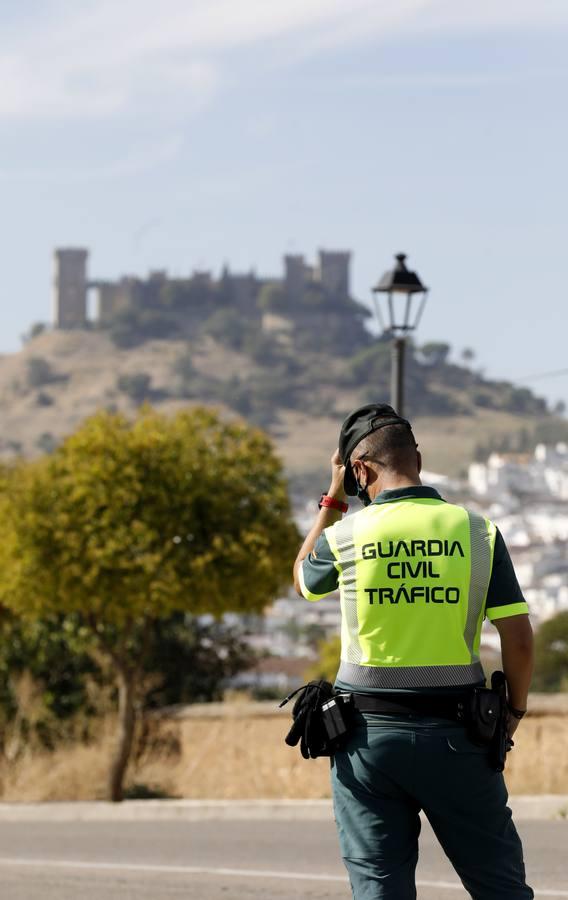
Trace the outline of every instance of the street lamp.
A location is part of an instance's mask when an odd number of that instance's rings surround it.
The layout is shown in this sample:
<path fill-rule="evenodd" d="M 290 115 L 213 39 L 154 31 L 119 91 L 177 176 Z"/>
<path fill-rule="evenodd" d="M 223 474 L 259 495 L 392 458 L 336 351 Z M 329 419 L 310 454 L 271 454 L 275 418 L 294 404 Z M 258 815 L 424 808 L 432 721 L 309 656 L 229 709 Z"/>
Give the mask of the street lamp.
<path fill-rule="evenodd" d="M 377 285 L 372 289 L 377 317 L 382 332 L 392 336 L 391 374 L 391 404 L 400 416 L 404 414 L 404 365 L 406 336 L 418 326 L 427 300 L 428 291 L 416 273 L 408 270 L 405 263 L 406 255 L 402 253 L 395 256 L 397 262 L 394 268 L 384 273 Z M 386 297 L 386 314 L 382 313 L 381 306 L 385 303 L 381 295 Z"/>

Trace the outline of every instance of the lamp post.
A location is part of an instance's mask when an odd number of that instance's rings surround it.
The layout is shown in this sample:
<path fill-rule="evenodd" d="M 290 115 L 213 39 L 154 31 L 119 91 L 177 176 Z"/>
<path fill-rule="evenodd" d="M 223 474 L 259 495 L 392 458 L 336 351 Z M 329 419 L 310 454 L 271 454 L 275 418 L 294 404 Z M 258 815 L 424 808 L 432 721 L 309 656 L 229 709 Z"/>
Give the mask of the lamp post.
<path fill-rule="evenodd" d="M 394 268 L 384 273 L 377 285 L 372 289 L 377 317 L 382 332 L 392 337 L 391 354 L 391 404 L 399 415 L 404 415 L 404 371 L 406 340 L 408 334 L 418 326 L 427 300 L 428 290 L 422 283 L 418 275 L 406 268 L 406 254 L 400 253 L 395 256 L 396 264 Z M 386 304 L 385 314 L 380 308 Z"/>

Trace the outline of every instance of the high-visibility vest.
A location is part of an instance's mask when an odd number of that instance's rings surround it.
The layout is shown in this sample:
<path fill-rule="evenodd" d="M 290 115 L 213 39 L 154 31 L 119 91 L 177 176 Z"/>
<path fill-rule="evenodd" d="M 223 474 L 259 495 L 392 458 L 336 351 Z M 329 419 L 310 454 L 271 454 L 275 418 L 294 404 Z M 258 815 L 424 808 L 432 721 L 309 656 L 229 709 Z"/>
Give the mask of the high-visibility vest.
<path fill-rule="evenodd" d="M 362 688 L 404 689 L 409 688 L 463 686 L 479 683 L 484 677 L 479 657 L 480 636 L 492 567 L 496 530 L 494 523 L 475 512 L 436 499 L 411 497 L 370 506 L 326 529 L 325 533 L 338 569 L 342 612 L 340 681 Z"/>

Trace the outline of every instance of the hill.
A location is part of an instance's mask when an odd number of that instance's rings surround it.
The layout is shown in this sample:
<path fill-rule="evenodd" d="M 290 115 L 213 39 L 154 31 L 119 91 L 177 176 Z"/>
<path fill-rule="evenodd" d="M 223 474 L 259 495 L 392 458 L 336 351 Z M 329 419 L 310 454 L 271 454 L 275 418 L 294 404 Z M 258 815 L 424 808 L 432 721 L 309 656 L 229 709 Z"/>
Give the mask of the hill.
<path fill-rule="evenodd" d="M 102 407 L 131 414 L 144 401 L 167 413 L 198 403 L 214 404 L 230 415 L 240 415 L 266 429 L 273 437 L 290 474 L 299 485 L 326 478 L 327 460 L 335 447 L 340 420 L 352 407 L 370 400 L 388 400 L 389 346 L 385 340 L 370 341 L 356 354 L 345 357 L 318 346 L 317 337 L 304 335 L 300 342 L 256 331 L 238 341 L 231 329 L 220 327 L 215 335 L 201 332 L 192 339 L 148 339 L 129 347 L 117 346 L 109 330 L 44 331 L 27 340 L 21 352 L 0 357 L 0 408 L 2 415 L 0 453 L 3 459 L 49 451 L 84 418 Z M 407 375 L 408 415 L 412 417 L 428 469 L 454 475 L 460 474 L 472 458 L 490 448 L 527 449 L 546 434 L 553 440 L 566 437 L 568 426 L 547 409 L 545 401 L 509 383 L 488 381 L 469 367 L 449 362 L 449 346 L 438 343 L 410 349 Z M 317 481 L 316 493 L 324 482 Z"/>

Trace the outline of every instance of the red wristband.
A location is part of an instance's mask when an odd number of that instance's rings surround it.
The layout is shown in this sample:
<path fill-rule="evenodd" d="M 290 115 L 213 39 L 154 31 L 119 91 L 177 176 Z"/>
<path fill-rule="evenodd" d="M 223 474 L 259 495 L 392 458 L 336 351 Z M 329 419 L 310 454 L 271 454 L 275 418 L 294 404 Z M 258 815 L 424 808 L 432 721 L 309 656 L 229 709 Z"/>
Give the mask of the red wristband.
<path fill-rule="evenodd" d="M 318 505 L 319 509 L 324 508 L 329 508 L 337 510 L 343 513 L 348 512 L 348 504 L 344 502 L 325 494 L 322 494 Z"/>

